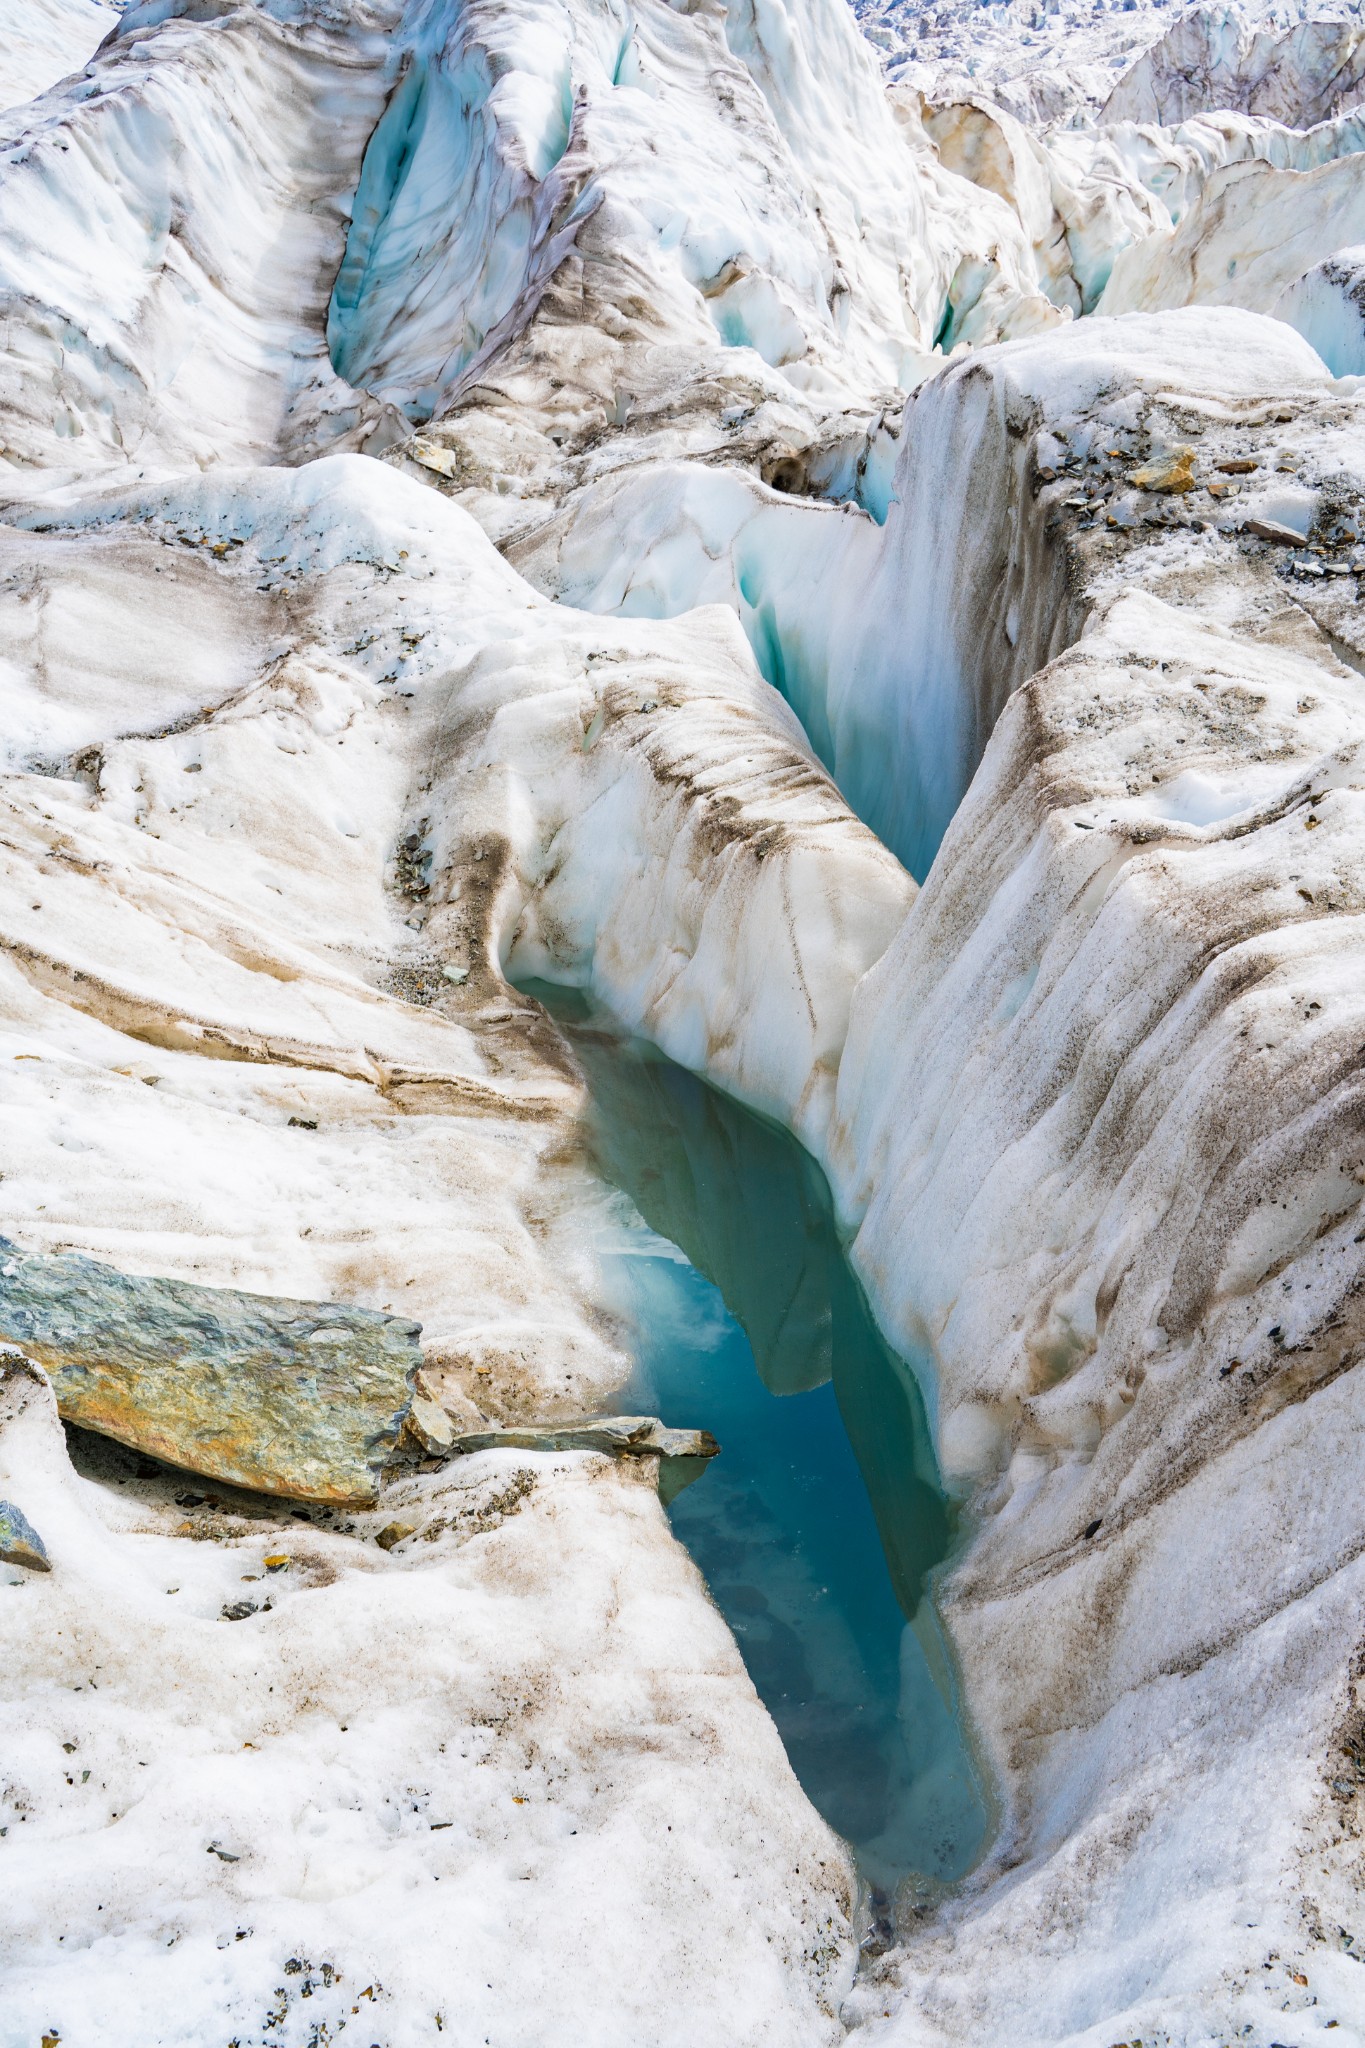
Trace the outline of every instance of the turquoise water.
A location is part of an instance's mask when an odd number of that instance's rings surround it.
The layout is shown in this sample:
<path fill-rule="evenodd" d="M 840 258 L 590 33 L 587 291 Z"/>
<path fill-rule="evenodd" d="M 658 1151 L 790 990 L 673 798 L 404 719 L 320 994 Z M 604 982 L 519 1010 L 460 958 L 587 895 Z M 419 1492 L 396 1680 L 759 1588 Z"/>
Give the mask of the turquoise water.
<path fill-rule="evenodd" d="M 953 1514 L 939 1485 L 921 1399 L 909 1367 L 882 1340 L 839 1244 L 824 1176 L 794 1141 L 649 1048 L 589 1021 L 581 997 L 537 987 L 569 1035 L 590 1082 L 589 1142 L 601 1173 L 633 1203 L 607 1253 L 634 1337 L 638 1366 L 626 1407 L 715 1433 L 723 1450 L 668 1507 L 677 1533 L 701 1567 L 812 1803 L 853 1847 L 872 1890 L 889 1896 L 906 1877 L 945 1883 L 963 1875 L 983 1848 L 988 1817 L 926 1583 L 953 1543 Z"/>

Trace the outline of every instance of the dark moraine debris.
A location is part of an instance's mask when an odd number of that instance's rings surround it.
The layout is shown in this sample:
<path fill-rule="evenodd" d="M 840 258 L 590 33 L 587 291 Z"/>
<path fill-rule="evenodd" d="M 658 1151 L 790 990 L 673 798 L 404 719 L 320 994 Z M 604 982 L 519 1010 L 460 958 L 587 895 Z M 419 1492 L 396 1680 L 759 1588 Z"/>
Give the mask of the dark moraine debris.
<path fill-rule="evenodd" d="M 375 1500 L 384 1471 L 402 1454 L 421 1356 L 418 1323 L 349 1305 L 274 1298 L 172 1280 L 132 1276 L 83 1256 L 29 1254 L 0 1237 L 0 1336 L 47 1369 L 62 1418 L 187 1470 L 250 1490 L 321 1502 L 362 1504 Z"/>

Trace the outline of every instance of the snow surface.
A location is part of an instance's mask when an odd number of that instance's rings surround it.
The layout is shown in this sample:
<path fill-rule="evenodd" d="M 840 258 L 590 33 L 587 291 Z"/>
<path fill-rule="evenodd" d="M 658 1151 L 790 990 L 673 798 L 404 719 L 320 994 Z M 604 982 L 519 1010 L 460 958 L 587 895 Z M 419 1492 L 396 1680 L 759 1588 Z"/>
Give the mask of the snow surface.
<path fill-rule="evenodd" d="M 0 1481 L 50 1547 L 51 1575 L 0 1568 L 8 1710 L 0 2040 L 80 2048 L 516 2042 L 997 2044 L 1025 2048 L 1365 2038 L 1360 1972 L 1359 1044 L 1365 396 L 1337 348 L 1359 252 L 1362 116 L 1334 103 L 1319 36 L 1255 46 L 1226 15 L 1212 42 L 1234 108 L 1203 105 L 1179 38 L 1096 118 L 1167 13 L 939 9 L 889 87 L 843 0 L 750 0 L 682 12 L 655 0 L 146 0 L 85 74 L 0 123 L 2 860 L 6 1235 L 209 1283 L 388 1307 L 422 1321 L 427 1379 L 462 1428 L 610 1409 L 630 1367 L 611 1261 L 634 1222 L 583 1156 L 582 1077 L 516 976 L 562 979 L 800 1136 L 825 1167 L 882 1328 L 925 1367 L 940 1456 L 971 1532 L 938 1597 L 999 1821 L 983 1865 L 954 1896 L 909 1898 L 874 1940 L 849 1855 L 813 1812 L 649 1480 L 593 1454 L 495 1453 L 402 1482 L 374 1516 L 297 1521 L 236 1496 L 177 1503 L 174 1483 L 62 1435 L 44 1383 L 6 1369 Z"/>
<path fill-rule="evenodd" d="M 119 20 L 119 8 L 105 0 L 10 0 L 0 42 L 0 112 L 37 97 L 69 74 L 79 71 Z"/>

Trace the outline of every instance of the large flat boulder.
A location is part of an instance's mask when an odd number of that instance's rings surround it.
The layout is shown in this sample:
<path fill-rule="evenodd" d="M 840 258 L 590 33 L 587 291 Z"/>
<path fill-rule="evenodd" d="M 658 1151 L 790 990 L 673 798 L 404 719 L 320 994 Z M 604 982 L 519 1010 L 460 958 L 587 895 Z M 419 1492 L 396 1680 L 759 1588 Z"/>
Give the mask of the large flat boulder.
<path fill-rule="evenodd" d="M 380 1312 L 334 1303 L 296 1301 L 129 1274 L 80 1255 L 29 1254 L 0 1238 L 0 1334 L 48 1370 L 62 1418 L 199 1474 L 249 1489 L 314 1501 L 361 1503 L 374 1499 L 413 1401 L 413 1374 L 421 1363 L 418 1324 Z"/>

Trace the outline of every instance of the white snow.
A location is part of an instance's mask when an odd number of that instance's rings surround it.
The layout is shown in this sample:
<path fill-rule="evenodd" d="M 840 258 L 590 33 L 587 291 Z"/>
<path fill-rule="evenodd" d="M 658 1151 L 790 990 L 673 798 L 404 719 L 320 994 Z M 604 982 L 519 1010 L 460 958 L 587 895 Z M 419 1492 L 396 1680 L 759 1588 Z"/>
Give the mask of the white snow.
<path fill-rule="evenodd" d="M 665 1524 L 654 1489 L 585 1454 L 525 1461 L 493 1452 L 389 1502 L 419 1533 L 387 1556 L 369 1540 L 385 1515 L 333 1526 L 223 1511 L 189 1518 L 165 1490 L 149 1502 L 72 1474 L 49 1393 L 7 1384 L 1 1479 L 29 1499 L 46 1528 L 55 1568 L 42 1580 L 2 1571 L 9 1701 L 3 1774 L 7 1873 L 5 2039 L 101 2042 L 374 2039 L 407 2048 L 447 2033 L 458 2041 L 584 2038 L 629 2048 L 644 2035 L 681 2045 L 735 2028 L 756 2044 L 835 2038 L 824 2008 L 846 1979 L 837 1938 L 813 1958 L 811 1938 L 845 1923 L 851 1904 L 846 1856 L 798 1793 L 773 1726 L 749 1686 L 732 1639 Z M 218 1610 L 266 1588 L 271 1610 L 232 1624 Z M 700 1968 L 699 1940 L 734 1967 Z"/>
<path fill-rule="evenodd" d="M 107 0 L 8 0 L 7 16 L 0 34 L 0 112 L 35 98 L 69 74 L 80 71 L 101 42 L 118 25 L 119 9 Z"/>

